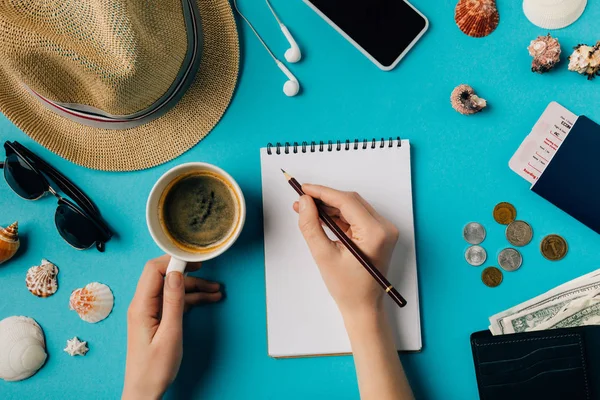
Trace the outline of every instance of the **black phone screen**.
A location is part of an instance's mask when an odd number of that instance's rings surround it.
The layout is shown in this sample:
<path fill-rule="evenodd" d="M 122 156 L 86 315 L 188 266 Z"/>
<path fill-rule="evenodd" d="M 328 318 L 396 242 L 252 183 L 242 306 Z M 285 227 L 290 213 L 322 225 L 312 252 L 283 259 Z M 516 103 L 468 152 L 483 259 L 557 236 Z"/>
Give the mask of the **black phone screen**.
<path fill-rule="evenodd" d="M 426 19 L 407 3 L 401 0 L 306 0 L 320 11 L 369 54 L 385 67 L 391 66 L 425 29 L 427 25 Z"/>

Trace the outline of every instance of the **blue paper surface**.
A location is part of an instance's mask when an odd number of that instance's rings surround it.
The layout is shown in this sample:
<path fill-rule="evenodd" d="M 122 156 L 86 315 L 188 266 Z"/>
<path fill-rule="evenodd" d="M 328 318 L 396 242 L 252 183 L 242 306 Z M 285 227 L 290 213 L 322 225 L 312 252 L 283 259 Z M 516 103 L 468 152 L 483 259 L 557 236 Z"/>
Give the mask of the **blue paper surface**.
<path fill-rule="evenodd" d="M 21 314 L 35 318 L 45 330 L 49 355 L 48 363 L 33 377 L 17 384 L 0 381 L 0 398 L 115 399 L 121 395 L 126 353 L 126 311 L 145 261 L 161 254 L 145 226 L 145 202 L 152 185 L 165 170 L 187 161 L 211 162 L 227 170 L 244 189 L 248 205 L 248 221 L 239 242 L 222 257 L 207 263 L 199 275 L 225 283 L 227 298 L 222 304 L 196 309 L 186 317 L 185 352 L 182 370 L 167 398 L 200 399 L 346 399 L 359 398 L 352 357 L 272 360 L 267 355 L 259 148 L 271 142 L 399 136 L 410 139 L 413 150 L 413 182 L 424 351 L 401 357 L 418 399 L 470 399 L 478 396 L 468 337 L 472 332 L 486 328 L 491 315 L 600 266 L 600 236 L 530 191 L 527 183 L 507 168 L 508 161 L 550 101 L 555 100 L 574 112 L 600 122 L 600 79 L 593 81 L 567 70 L 567 57 L 578 43 L 594 44 L 599 38 L 596 21 L 600 19 L 600 2 L 590 1 L 582 18 L 572 26 L 552 33 L 562 42 L 563 57 L 556 70 L 544 75 L 531 73 L 527 46 L 534 37 L 548 33 L 525 20 L 520 1 L 499 1 L 500 25 L 489 37 L 478 39 L 467 37 L 453 23 L 455 1 L 416 0 L 412 3 L 430 19 L 430 30 L 393 72 L 384 73 L 374 66 L 302 2 L 274 0 L 274 5 L 303 50 L 303 61 L 290 67 L 304 88 L 300 96 L 287 99 L 281 91 L 285 79 L 246 26 L 241 26 L 242 62 L 238 90 L 224 118 L 205 140 L 173 162 L 150 170 L 131 173 L 111 173 L 88 170 L 61 159 L 36 144 L 4 118 L 0 117 L 0 139 L 18 140 L 62 171 L 88 192 L 117 233 L 103 255 L 94 250 L 76 251 L 63 242 L 54 228 L 53 217 L 56 202 L 51 196 L 35 202 L 22 201 L 0 180 L 0 224 L 7 225 L 19 219 L 23 243 L 18 257 L 0 267 L 0 318 Z M 514 203 L 519 216 L 534 228 L 534 241 L 522 250 L 525 262 L 519 271 L 506 273 L 502 285 L 492 290 L 481 283 L 481 268 L 469 266 L 464 260 L 463 226 L 474 219 L 487 227 L 488 266 L 494 264 L 498 251 L 508 246 L 503 228 L 492 220 L 492 207 L 501 200 Z M 111 317 L 95 325 L 86 323 L 67 307 L 70 291 L 95 280 L 111 286 L 117 299 Z M 26 270 L 43 258 L 51 260 L 60 268 L 58 293 L 45 300 L 28 293 L 24 283 Z M 288 45 L 265 4 L 240 0 L 240 4 L 276 53 L 282 57 Z M 448 103 L 451 90 L 461 82 L 470 84 L 490 104 L 482 113 L 469 117 L 457 114 Z M 571 245 L 565 260 L 552 264 L 538 252 L 542 236 L 552 233 L 562 234 Z M 76 335 L 91 345 L 86 357 L 71 357 L 62 351 L 68 339 Z"/>

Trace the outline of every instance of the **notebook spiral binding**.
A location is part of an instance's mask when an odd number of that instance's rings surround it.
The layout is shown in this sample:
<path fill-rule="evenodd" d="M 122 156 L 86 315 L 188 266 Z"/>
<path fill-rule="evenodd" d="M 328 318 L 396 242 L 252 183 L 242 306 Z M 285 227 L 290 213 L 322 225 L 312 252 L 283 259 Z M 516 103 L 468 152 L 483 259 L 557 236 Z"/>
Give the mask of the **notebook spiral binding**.
<path fill-rule="evenodd" d="M 286 141 L 283 145 L 278 141 L 274 146 L 271 142 L 267 144 L 267 154 L 270 155 L 274 154 L 279 155 L 283 153 L 288 154 L 291 152 L 295 154 L 299 152 L 305 153 L 308 152 L 323 152 L 359 150 L 361 147 L 363 151 L 370 147 L 371 149 L 389 147 L 402 147 L 400 136 L 395 139 L 390 137 L 386 140 L 385 138 L 377 139 L 374 138 L 370 140 L 366 139 L 361 140 L 357 139 L 353 141 L 347 139 L 343 142 L 340 140 L 335 141 L 329 140 L 326 144 L 323 140 L 318 142 L 312 141 L 309 143 L 304 140 L 301 144 L 297 142 L 290 143 Z"/>

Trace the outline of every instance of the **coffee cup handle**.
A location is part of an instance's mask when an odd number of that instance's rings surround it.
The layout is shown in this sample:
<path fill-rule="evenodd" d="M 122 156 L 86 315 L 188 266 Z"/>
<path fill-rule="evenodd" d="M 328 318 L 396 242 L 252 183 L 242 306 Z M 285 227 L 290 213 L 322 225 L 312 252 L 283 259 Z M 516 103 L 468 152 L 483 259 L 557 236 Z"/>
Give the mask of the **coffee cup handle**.
<path fill-rule="evenodd" d="M 167 276 L 170 272 L 176 271 L 179 272 L 183 274 L 186 268 L 187 264 L 187 262 L 177 258 L 171 256 L 166 273 Z"/>

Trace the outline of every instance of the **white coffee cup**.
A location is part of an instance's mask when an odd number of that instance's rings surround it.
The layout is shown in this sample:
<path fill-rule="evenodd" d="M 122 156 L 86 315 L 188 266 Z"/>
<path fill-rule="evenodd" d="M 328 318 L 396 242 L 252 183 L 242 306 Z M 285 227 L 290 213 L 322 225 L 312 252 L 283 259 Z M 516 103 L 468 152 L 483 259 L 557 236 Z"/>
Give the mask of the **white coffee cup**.
<path fill-rule="evenodd" d="M 246 206 L 244 196 L 237 182 L 225 171 L 211 164 L 199 162 L 193 162 L 180 165 L 171 169 L 160 177 L 150 192 L 147 203 L 146 216 L 149 232 L 156 243 L 163 251 L 171 256 L 167 271 L 167 274 L 172 271 L 184 272 L 188 262 L 200 262 L 212 259 L 220 255 L 232 246 L 239 236 L 243 228 L 246 216 Z M 160 215 L 160 204 L 163 193 L 170 183 L 182 176 L 194 172 L 201 172 L 203 171 L 215 174 L 227 181 L 239 201 L 239 216 L 236 227 L 227 240 L 212 251 L 204 252 L 196 252 L 188 251 L 176 245 L 164 230 Z"/>

